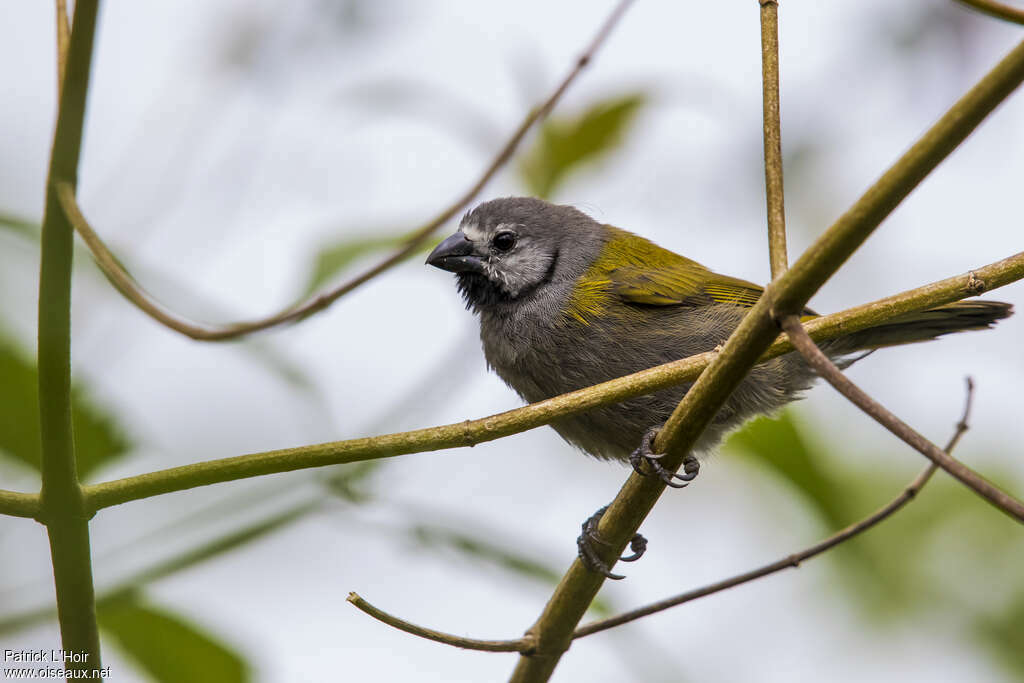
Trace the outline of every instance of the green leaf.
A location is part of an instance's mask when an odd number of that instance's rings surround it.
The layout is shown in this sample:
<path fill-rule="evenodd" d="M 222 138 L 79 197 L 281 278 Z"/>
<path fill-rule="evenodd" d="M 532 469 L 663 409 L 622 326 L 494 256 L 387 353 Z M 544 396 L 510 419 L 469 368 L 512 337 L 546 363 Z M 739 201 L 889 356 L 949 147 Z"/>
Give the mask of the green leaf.
<path fill-rule="evenodd" d="M 163 683 L 180 683 L 186 681 L 228 683 L 248 681 L 251 677 L 248 665 L 240 655 L 211 635 L 181 617 L 152 606 L 142 604 L 135 596 L 104 603 L 98 606 L 98 620 L 103 631 L 116 642 L 121 650 L 154 680 Z"/>
<path fill-rule="evenodd" d="M 996 615 L 977 616 L 973 625 L 974 637 L 1014 676 L 1014 680 L 1024 680 L 1024 592 L 1020 592 Z"/>
<path fill-rule="evenodd" d="M 183 570 L 188 569 L 261 538 L 285 527 L 319 508 L 321 501 L 317 500 L 298 505 L 239 530 L 232 531 L 203 544 L 134 574 L 116 585 L 104 591 L 96 600 L 100 606 L 117 604 L 131 599 L 150 583 Z M 56 618 L 56 610 L 52 605 L 0 617 L 0 636 L 26 629 Z M 170 526 L 156 531 L 157 536 L 166 540 Z M 211 506 L 210 510 L 200 511 L 202 516 L 214 511 L 217 506 Z M 230 504 L 237 508 L 241 503 L 234 501 Z"/>
<path fill-rule="evenodd" d="M 372 499 L 372 494 L 368 488 L 368 483 L 372 475 L 378 471 L 383 464 L 383 460 L 369 460 L 330 468 L 330 473 L 322 480 L 329 493 L 351 503 L 364 503 Z"/>
<path fill-rule="evenodd" d="M 852 521 L 849 505 L 844 504 L 839 485 L 824 468 L 826 460 L 823 453 L 816 452 L 800 433 L 795 422 L 792 411 L 784 411 L 774 418 L 763 417 L 752 421 L 736 432 L 725 442 L 725 448 L 746 456 L 758 465 L 767 469 L 800 492 L 822 518 L 827 525 L 838 529 Z"/>
<path fill-rule="evenodd" d="M 533 147 L 522 157 L 518 168 L 521 179 L 530 193 L 538 197 L 549 198 L 572 173 L 587 163 L 596 161 L 620 146 L 627 130 L 647 98 L 645 93 L 633 93 L 596 102 L 576 117 L 551 118 L 543 125 Z"/>
<path fill-rule="evenodd" d="M 148 583 L 202 563 L 257 540 L 279 530 L 304 517 L 318 508 L 322 501 L 316 500 L 297 505 L 281 513 L 255 523 L 242 529 L 230 532 L 143 571 L 111 591 L 111 600 L 118 594 L 132 592 Z"/>
<path fill-rule="evenodd" d="M 0 455 L 16 460 L 38 471 L 40 467 L 40 434 L 38 396 L 38 373 L 35 363 L 31 361 L 8 339 L 0 333 Z M 125 455 L 132 446 L 116 423 L 115 419 L 92 401 L 85 387 L 75 382 L 71 391 L 75 449 L 79 475 L 84 479 L 100 466 Z"/>
<path fill-rule="evenodd" d="M 316 290 L 359 259 L 382 251 L 395 249 L 403 245 L 409 240 L 411 232 L 350 236 L 324 246 L 317 252 L 309 281 L 305 290 L 307 294 Z M 429 241 L 415 252 L 426 251 L 434 246 Z"/>

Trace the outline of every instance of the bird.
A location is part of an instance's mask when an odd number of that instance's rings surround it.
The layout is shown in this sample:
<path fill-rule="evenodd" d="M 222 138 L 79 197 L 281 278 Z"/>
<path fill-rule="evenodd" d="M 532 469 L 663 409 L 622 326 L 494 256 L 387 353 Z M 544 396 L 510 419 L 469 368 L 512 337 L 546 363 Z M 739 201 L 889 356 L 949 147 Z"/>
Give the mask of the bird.
<path fill-rule="evenodd" d="M 764 291 L 760 285 L 714 271 L 629 231 L 597 221 L 576 208 L 529 197 L 506 197 L 483 202 L 464 215 L 456 232 L 438 244 L 425 263 L 455 274 L 457 288 L 468 308 L 479 317 L 481 342 L 487 365 L 526 401 L 531 403 L 714 349 L 723 344 Z M 717 413 L 684 461 L 684 475 L 663 470 L 650 450 L 654 436 L 692 384 L 686 383 L 553 421 L 551 425 L 564 440 L 595 458 L 631 462 L 638 472 L 655 474 L 678 488 L 697 475 L 700 458 L 712 451 L 725 435 L 755 416 L 773 413 L 801 396 L 818 377 L 801 355 L 792 352 L 755 365 Z M 973 299 L 908 314 L 821 344 L 822 350 L 843 368 L 879 348 L 929 340 L 950 333 L 987 328 L 1013 313 L 1010 303 Z M 806 308 L 804 319 L 818 315 Z"/>

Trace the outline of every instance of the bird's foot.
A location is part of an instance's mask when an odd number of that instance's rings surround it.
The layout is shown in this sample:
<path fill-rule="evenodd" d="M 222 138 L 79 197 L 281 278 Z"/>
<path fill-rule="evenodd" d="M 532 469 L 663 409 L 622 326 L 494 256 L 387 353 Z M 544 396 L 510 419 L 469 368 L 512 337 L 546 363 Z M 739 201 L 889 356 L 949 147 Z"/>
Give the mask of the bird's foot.
<path fill-rule="evenodd" d="M 643 436 L 640 446 L 628 457 L 634 471 L 643 476 L 648 476 L 652 473 L 668 486 L 674 488 L 684 488 L 698 475 L 700 466 L 698 460 L 691 454 L 687 454 L 683 461 L 684 475 L 673 472 L 661 465 L 659 461 L 665 454 L 653 454 L 653 442 L 662 425 L 657 425 L 648 429 Z M 647 471 L 642 467 L 646 463 Z"/>
<path fill-rule="evenodd" d="M 598 523 L 608 506 L 604 506 L 583 522 L 581 535 L 577 538 L 578 555 L 584 566 L 591 571 L 602 575 L 609 579 L 618 580 L 625 579 L 624 575 L 616 574 L 611 572 L 611 566 L 601 558 L 595 549 L 595 545 L 609 546 L 610 544 L 598 535 Z M 647 539 L 639 533 L 634 535 L 630 542 L 631 555 L 620 557 L 621 561 L 630 562 L 638 560 L 646 552 Z"/>

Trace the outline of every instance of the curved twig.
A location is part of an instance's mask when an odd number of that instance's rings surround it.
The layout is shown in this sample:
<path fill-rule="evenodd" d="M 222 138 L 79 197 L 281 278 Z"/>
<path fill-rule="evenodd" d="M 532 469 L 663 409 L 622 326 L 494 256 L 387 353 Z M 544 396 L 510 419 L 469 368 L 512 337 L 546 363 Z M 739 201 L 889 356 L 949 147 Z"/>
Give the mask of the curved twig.
<path fill-rule="evenodd" d="M 324 292 L 315 294 L 274 314 L 256 320 L 209 327 L 188 321 L 160 306 L 124 269 L 85 218 L 77 202 L 73 188 L 57 186 L 62 208 L 93 254 L 100 268 L 115 287 L 126 299 L 159 323 L 194 340 L 203 341 L 225 341 L 284 324 L 296 322 L 327 308 L 336 300 L 399 263 L 412 254 L 439 228 L 469 204 L 501 168 L 506 164 L 534 124 L 546 117 L 574 80 L 591 61 L 633 0 L 620 0 L 568 73 L 544 102 L 529 112 L 519 126 L 470 188 L 437 216 L 410 235 L 406 244 L 374 266 L 350 280 Z"/>
<path fill-rule="evenodd" d="M 481 640 L 462 637 L 419 626 L 389 614 L 370 604 L 354 592 L 350 592 L 347 601 L 365 613 L 382 622 L 403 631 L 426 639 L 461 648 L 480 651 L 495 652 L 512 652 L 527 653 L 533 648 L 533 639 L 527 636 L 513 640 Z"/>
<path fill-rule="evenodd" d="M 945 471 L 996 507 L 1019 522 L 1024 523 L 1024 503 L 1005 492 L 959 461 L 951 457 L 941 449 L 912 428 L 853 383 L 818 347 L 804 329 L 797 315 L 783 316 L 779 323 L 797 349 L 817 373 L 866 414 Z"/>

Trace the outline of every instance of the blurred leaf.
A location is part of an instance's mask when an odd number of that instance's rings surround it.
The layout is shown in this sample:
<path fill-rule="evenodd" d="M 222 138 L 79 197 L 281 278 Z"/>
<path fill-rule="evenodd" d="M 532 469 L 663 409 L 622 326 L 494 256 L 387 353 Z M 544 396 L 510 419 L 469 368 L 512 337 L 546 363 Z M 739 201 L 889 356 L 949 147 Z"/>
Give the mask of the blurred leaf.
<path fill-rule="evenodd" d="M 434 549 L 452 549 L 458 553 L 478 561 L 497 566 L 502 569 L 525 578 L 553 586 L 557 585 L 563 573 L 541 562 L 510 550 L 512 544 L 500 545 L 466 533 L 439 526 L 424 524 L 416 524 L 409 528 L 410 535 L 423 547 Z M 599 616 L 603 617 L 612 615 L 612 608 L 607 601 L 596 598 L 589 608 Z"/>
<path fill-rule="evenodd" d="M 320 506 L 320 500 L 298 505 L 290 509 L 237 531 L 233 531 L 193 549 L 143 570 L 100 594 L 96 603 L 101 606 L 120 603 L 129 600 L 149 583 L 197 565 L 257 540 L 301 519 Z M 53 605 L 0 617 L 0 635 L 17 632 L 56 618 L 56 611 Z"/>
<path fill-rule="evenodd" d="M 907 482 L 899 480 L 884 471 L 854 470 L 844 465 L 842 458 L 829 453 L 804 436 L 791 410 L 785 410 L 776 418 L 759 418 L 747 424 L 727 440 L 725 447 L 735 451 L 760 468 L 766 468 L 799 493 L 817 516 L 828 533 L 833 533 L 871 514 L 886 501 L 899 493 Z M 926 529 L 942 517 L 915 516 L 906 518 L 907 510 L 902 510 L 879 527 L 848 541 L 828 553 L 827 557 L 849 589 L 848 593 L 865 613 L 877 617 L 892 617 L 917 604 L 925 604 L 932 586 L 923 580 L 913 558 L 914 547 L 926 541 Z"/>
<path fill-rule="evenodd" d="M 317 252 L 312 273 L 306 287 L 306 294 L 313 292 L 354 262 L 363 257 L 386 250 L 390 250 L 401 246 L 409 239 L 410 233 L 404 233 L 366 236 L 347 237 L 323 247 Z M 426 251 L 434 247 L 430 241 L 415 252 Z"/>
<path fill-rule="evenodd" d="M 0 454 L 18 461 L 39 471 L 40 465 L 40 433 L 38 399 L 38 373 L 35 363 L 28 360 L 12 342 L 0 333 Z M 79 477 L 85 478 L 100 466 L 121 457 L 131 448 L 131 444 L 116 424 L 115 418 L 94 404 L 82 384 L 75 382 L 72 387 L 72 415 L 74 427 L 74 440 Z"/>
<path fill-rule="evenodd" d="M 975 621 L 973 630 L 977 639 L 1014 676 L 1015 680 L 1024 680 L 1024 592 L 1020 592 L 1004 608 L 999 614 L 978 617 Z"/>
<path fill-rule="evenodd" d="M 177 572 L 190 568 L 252 542 L 279 530 L 303 518 L 320 506 L 320 501 L 310 501 L 299 505 L 239 530 L 231 532 L 145 570 L 134 577 L 122 583 L 109 593 L 113 595 L 133 591 L 149 583 Z"/>
<path fill-rule="evenodd" d="M 251 676 L 248 665 L 240 655 L 195 625 L 178 616 L 151 606 L 144 605 L 133 597 L 104 603 L 98 606 L 98 618 L 101 628 L 118 643 L 120 649 L 155 681 L 166 683 L 197 682 L 230 683 L 250 680 Z"/>
<path fill-rule="evenodd" d="M 366 485 L 371 475 L 381 467 L 383 460 L 368 460 L 339 466 L 329 473 L 323 480 L 328 492 L 352 503 L 363 503 L 369 501 L 373 495 L 367 490 Z"/>
<path fill-rule="evenodd" d="M 41 232 L 41 228 L 38 222 L 29 220 L 10 214 L 0 212 L 0 227 L 8 230 L 16 234 L 21 237 L 29 239 L 33 241 L 38 241 Z"/>
<path fill-rule="evenodd" d="M 550 118 L 542 127 L 534 145 L 522 158 L 519 164 L 520 177 L 530 193 L 541 198 L 550 198 L 571 173 L 586 163 L 598 160 L 618 147 L 623 140 L 627 130 L 647 98 L 645 93 L 633 93 L 596 102 L 578 116 L 571 118 Z"/>
<path fill-rule="evenodd" d="M 827 526 L 837 529 L 851 522 L 850 511 L 839 491 L 841 487 L 821 468 L 826 460 L 821 453 L 816 453 L 798 431 L 792 411 L 782 411 L 776 418 L 761 417 L 748 423 L 726 441 L 724 448 L 737 451 L 754 461 L 758 466 L 766 468 L 798 490 L 815 509 Z"/>

